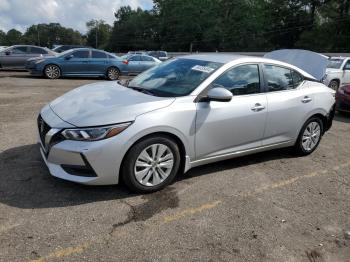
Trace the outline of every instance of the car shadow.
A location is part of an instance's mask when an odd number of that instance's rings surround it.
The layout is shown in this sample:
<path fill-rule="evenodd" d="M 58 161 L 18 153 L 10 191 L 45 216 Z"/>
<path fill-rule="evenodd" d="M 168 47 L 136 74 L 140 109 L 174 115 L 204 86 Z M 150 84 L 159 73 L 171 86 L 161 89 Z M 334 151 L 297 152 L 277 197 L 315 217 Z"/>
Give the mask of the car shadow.
<path fill-rule="evenodd" d="M 178 180 L 183 179 L 188 179 L 208 174 L 227 170 L 231 170 L 245 166 L 255 165 L 260 163 L 265 162 L 281 159 L 293 158 L 297 158 L 299 157 L 292 153 L 290 148 L 282 148 L 249 155 L 239 157 L 208 164 L 202 166 L 196 167 L 192 169 L 184 175 L 179 177 Z"/>
<path fill-rule="evenodd" d="M 334 118 L 334 122 L 335 121 L 346 123 L 350 123 L 350 113 L 342 112 L 337 112 Z"/>
<path fill-rule="evenodd" d="M 12 148 L 0 153 L 0 201 L 4 204 L 21 208 L 39 208 L 56 207 L 80 205 L 85 203 L 103 201 L 115 199 L 119 199 L 132 196 L 123 186 L 85 186 L 62 180 L 54 177 L 50 175 L 48 170 L 41 158 L 38 144 L 32 144 L 23 146 Z"/>
<path fill-rule="evenodd" d="M 94 202 L 123 199 L 138 195 L 130 193 L 124 185 L 100 186 L 86 186 L 62 180 L 51 176 L 41 157 L 39 150 L 39 146 L 34 144 L 11 148 L 0 153 L 0 202 L 7 205 L 25 209 L 40 208 L 48 208 L 72 206 Z M 281 158 L 293 157 L 288 150 L 274 150 L 249 156 L 223 161 L 195 168 L 184 175 L 178 176 L 176 181 L 186 180 L 195 177 L 225 170 L 238 168 L 242 166 L 246 166 Z M 150 215 L 164 208 L 175 207 L 178 200 L 175 185 L 172 185 L 159 192 L 141 196 L 147 202 L 141 207 L 136 207 L 136 210 L 147 209 Z"/>

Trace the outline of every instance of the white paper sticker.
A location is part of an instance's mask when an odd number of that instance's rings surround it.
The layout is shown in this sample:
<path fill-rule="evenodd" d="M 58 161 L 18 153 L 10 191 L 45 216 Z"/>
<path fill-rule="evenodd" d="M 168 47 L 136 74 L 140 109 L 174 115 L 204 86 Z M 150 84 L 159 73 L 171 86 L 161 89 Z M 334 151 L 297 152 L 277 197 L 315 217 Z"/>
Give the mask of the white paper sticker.
<path fill-rule="evenodd" d="M 193 70 L 202 72 L 210 74 L 208 73 L 211 73 L 213 70 L 214 72 L 214 69 L 210 67 L 197 65 L 195 66 L 194 66 L 190 69 Z"/>

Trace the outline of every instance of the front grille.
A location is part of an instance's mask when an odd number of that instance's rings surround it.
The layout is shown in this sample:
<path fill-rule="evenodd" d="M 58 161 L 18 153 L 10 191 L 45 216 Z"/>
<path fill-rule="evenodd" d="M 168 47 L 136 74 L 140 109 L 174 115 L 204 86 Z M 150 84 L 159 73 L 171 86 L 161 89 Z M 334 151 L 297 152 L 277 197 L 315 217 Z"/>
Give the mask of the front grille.
<path fill-rule="evenodd" d="M 48 133 L 51 128 L 43 119 L 41 116 L 42 115 L 39 115 L 37 121 L 38 129 L 41 142 L 44 147 L 45 147 L 45 137 L 47 133 Z"/>

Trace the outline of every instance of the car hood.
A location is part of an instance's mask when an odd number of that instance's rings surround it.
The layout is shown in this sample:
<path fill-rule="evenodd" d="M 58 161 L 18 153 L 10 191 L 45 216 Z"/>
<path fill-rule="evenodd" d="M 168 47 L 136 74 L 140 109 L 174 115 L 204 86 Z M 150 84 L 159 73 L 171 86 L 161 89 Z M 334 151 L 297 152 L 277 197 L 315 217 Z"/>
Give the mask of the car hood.
<path fill-rule="evenodd" d="M 326 71 L 326 68 L 328 64 L 328 57 L 324 55 L 310 51 L 306 50 L 296 49 L 284 49 L 280 50 L 273 51 L 264 55 L 265 58 L 269 58 L 288 63 L 297 67 L 303 70 L 318 80 L 322 79 Z"/>
<path fill-rule="evenodd" d="M 133 121 L 139 115 L 158 109 L 169 106 L 176 98 L 170 98 L 158 97 L 145 94 L 120 85 L 115 82 L 106 81 L 82 86 L 71 91 L 54 100 L 50 104 L 51 109 L 63 120 L 75 126 L 79 127 L 98 126 Z"/>

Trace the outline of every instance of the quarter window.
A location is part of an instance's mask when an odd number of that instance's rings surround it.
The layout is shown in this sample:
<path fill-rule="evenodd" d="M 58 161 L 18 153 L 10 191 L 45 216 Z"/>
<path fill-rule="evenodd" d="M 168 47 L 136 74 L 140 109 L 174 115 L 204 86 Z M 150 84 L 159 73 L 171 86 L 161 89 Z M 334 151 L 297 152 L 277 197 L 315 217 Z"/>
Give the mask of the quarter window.
<path fill-rule="evenodd" d="M 105 53 L 97 51 L 92 51 L 92 58 L 104 58 L 105 59 L 107 57 Z"/>
<path fill-rule="evenodd" d="M 296 88 L 304 81 L 304 77 L 300 74 L 297 72 L 293 70 L 292 71 L 292 76 L 294 88 Z"/>
<path fill-rule="evenodd" d="M 270 92 L 286 90 L 294 89 L 292 74 L 291 70 L 283 67 L 272 65 L 264 65 L 265 78 L 266 78 L 268 90 Z"/>
<path fill-rule="evenodd" d="M 75 59 L 76 58 L 89 58 L 89 51 L 85 50 L 80 50 L 82 51 L 77 51 L 72 53 Z"/>
<path fill-rule="evenodd" d="M 212 84 L 211 88 L 220 87 L 226 88 L 228 90 L 234 95 L 243 95 L 259 93 L 260 91 L 260 87 L 259 72 L 258 65 L 252 64 L 244 65 L 238 66 L 227 71 L 217 78 Z"/>

